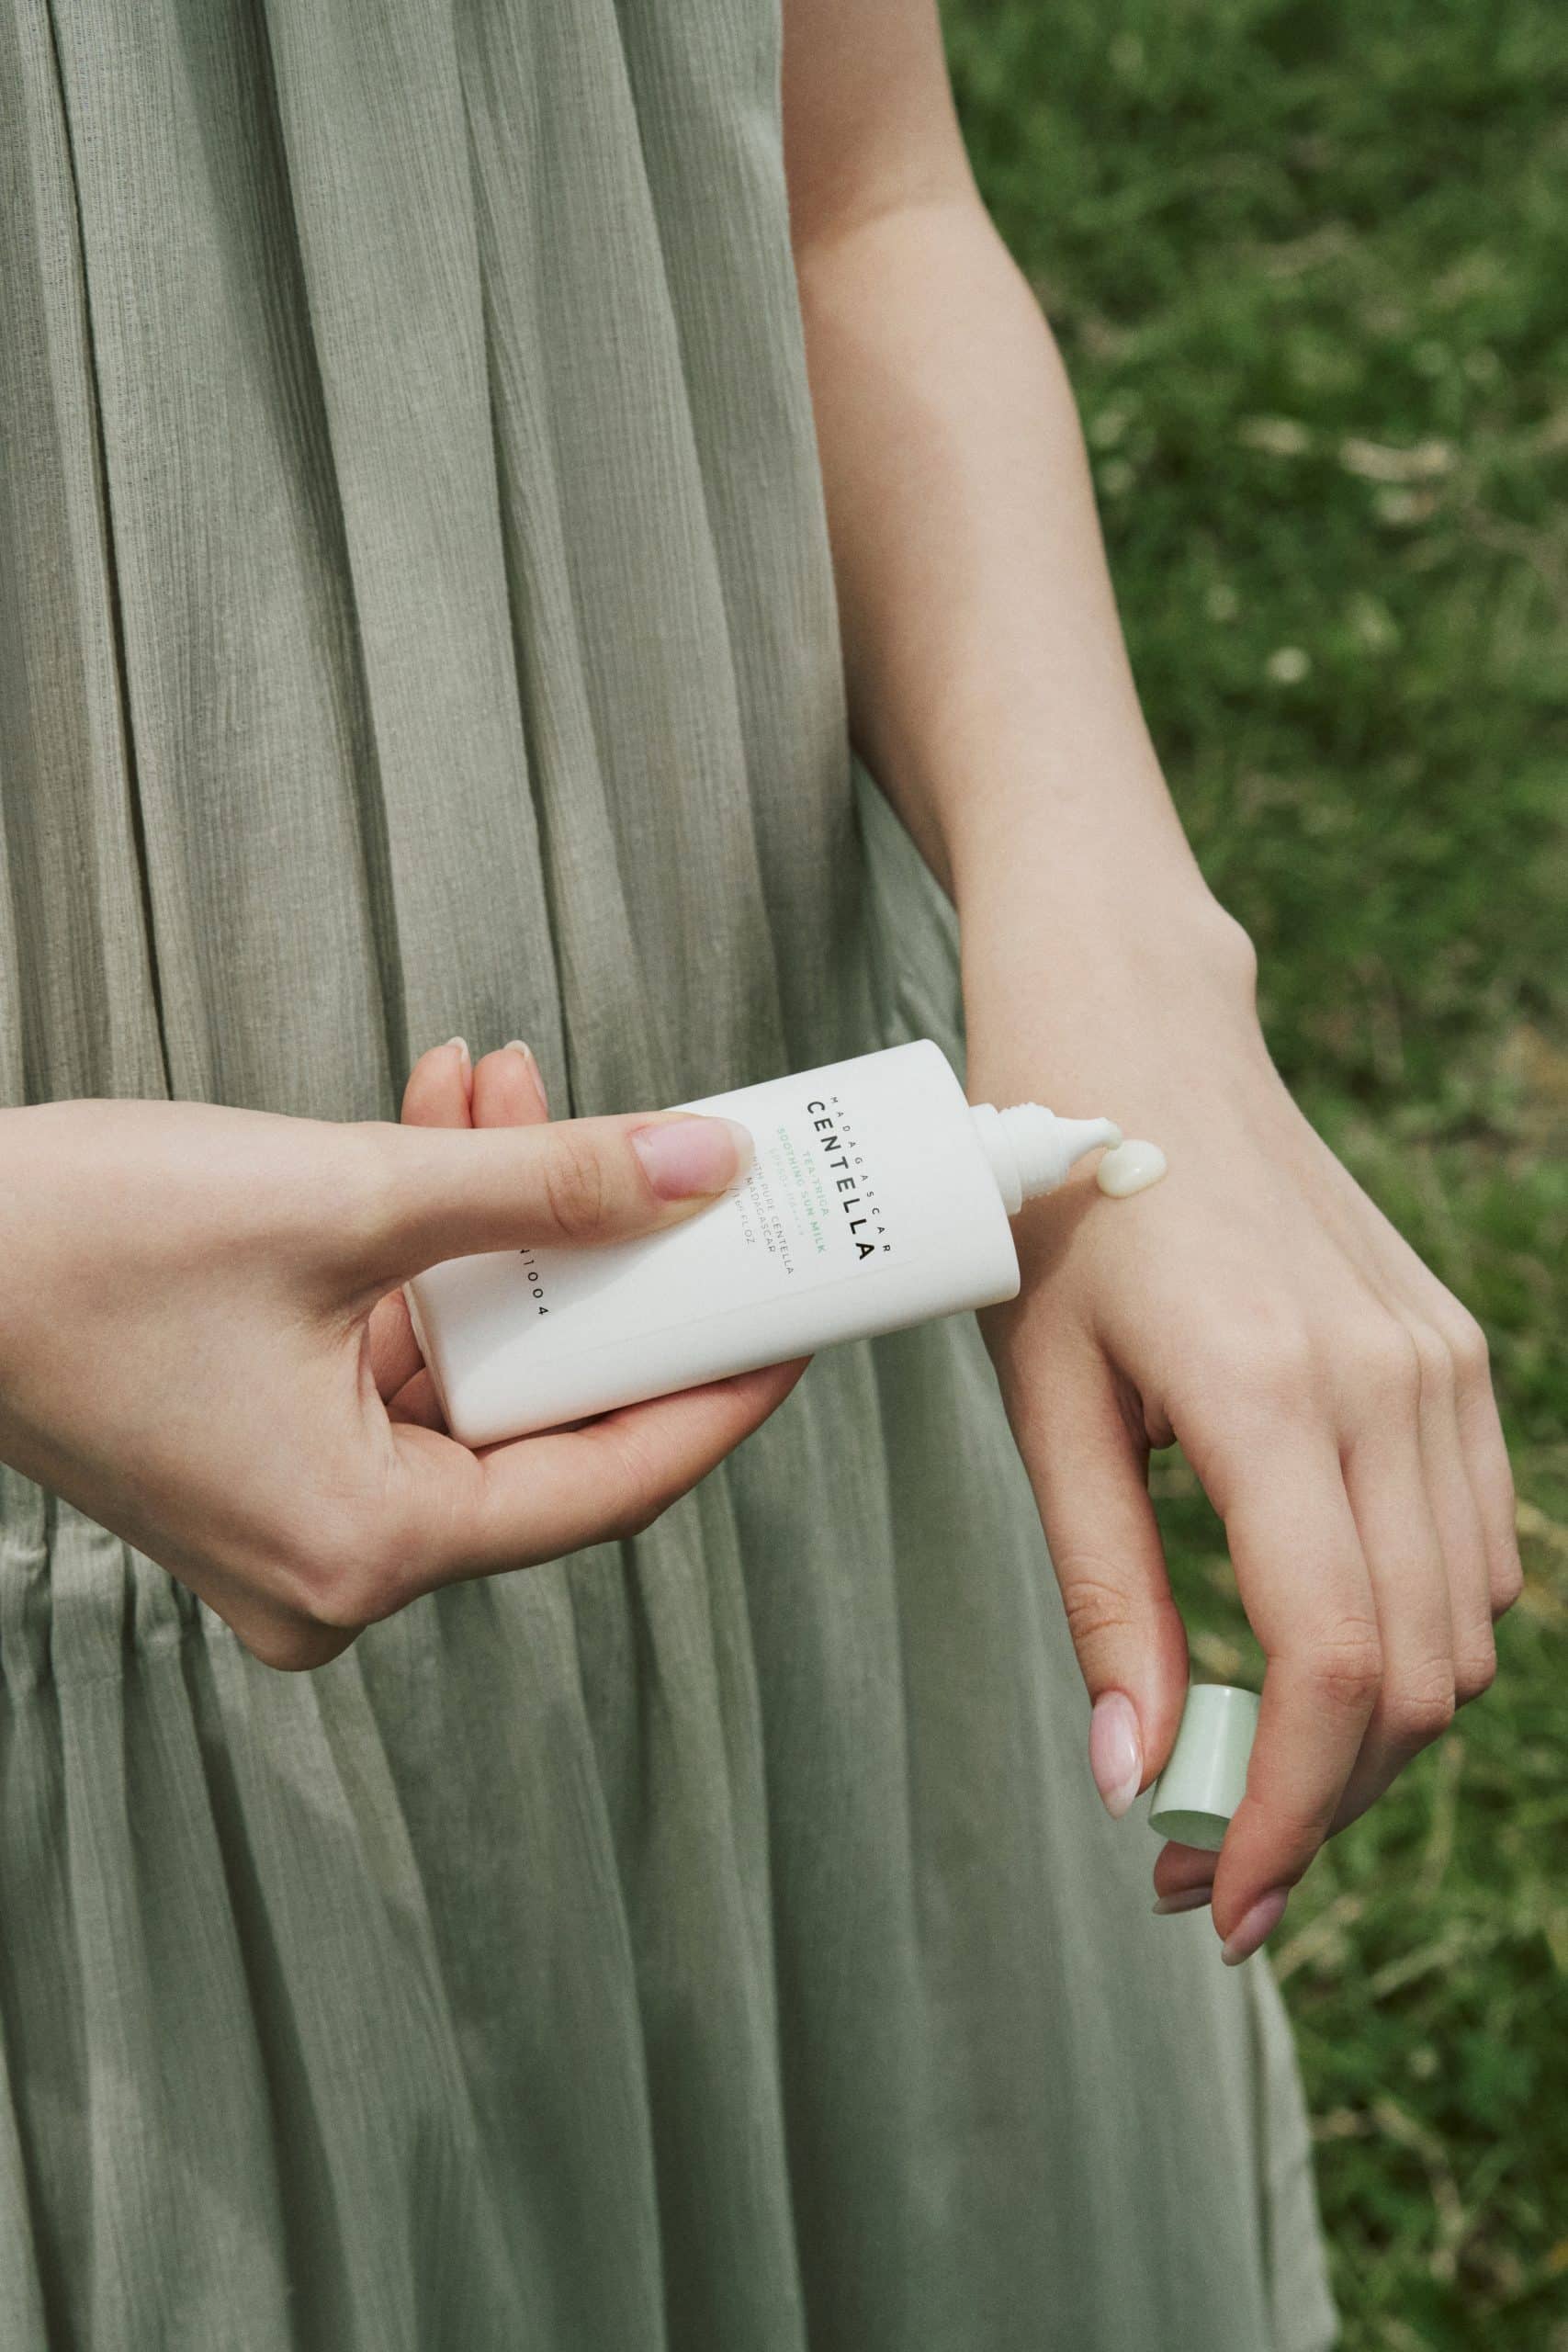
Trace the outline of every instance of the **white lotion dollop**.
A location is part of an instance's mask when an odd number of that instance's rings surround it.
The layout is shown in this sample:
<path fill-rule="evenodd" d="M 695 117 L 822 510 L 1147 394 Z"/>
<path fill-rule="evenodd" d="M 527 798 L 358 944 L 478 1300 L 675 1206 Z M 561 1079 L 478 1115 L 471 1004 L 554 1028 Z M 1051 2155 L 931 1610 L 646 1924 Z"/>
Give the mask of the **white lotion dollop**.
<path fill-rule="evenodd" d="M 1100 1161 L 1096 1176 L 1100 1190 L 1106 1195 L 1121 1198 L 1133 1195 L 1156 1183 L 1167 1173 L 1168 1160 L 1159 1147 L 1148 1141 L 1131 1138 L 1106 1151 Z"/>

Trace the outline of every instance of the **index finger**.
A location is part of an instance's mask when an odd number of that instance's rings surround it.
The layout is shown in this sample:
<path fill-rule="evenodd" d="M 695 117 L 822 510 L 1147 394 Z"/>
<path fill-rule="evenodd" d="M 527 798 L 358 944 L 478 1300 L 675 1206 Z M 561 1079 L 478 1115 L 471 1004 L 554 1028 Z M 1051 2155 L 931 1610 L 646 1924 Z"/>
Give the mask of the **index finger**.
<path fill-rule="evenodd" d="M 1213 1916 L 1231 1962 L 1246 1958 L 1279 1923 L 1288 1895 L 1326 1836 L 1359 1750 L 1382 1680 L 1382 1658 L 1372 1589 L 1336 1444 L 1328 1431 L 1299 1435 L 1261 1456 L 1255 1446 L 1221 1503 L 1243 1605 L 1268 1660 L 1246 1794 L 1226 1835 L 1214 1880 Z"/>
<path fill-rule="evenodd" d="M 392 1425 L 405 1479 L 398 1517 L 398 1540 L 380 1566 L 378 1616 L 437 1586 L 565 1556 L 586 1546 L 638 1533 L 713 1469 L 784 1401 L 806 1368 L 802 1358 L 620 1409 L 575 1429 L 546 1432 L 496 1445 L 478 1454 L 415 1422 Z"/>

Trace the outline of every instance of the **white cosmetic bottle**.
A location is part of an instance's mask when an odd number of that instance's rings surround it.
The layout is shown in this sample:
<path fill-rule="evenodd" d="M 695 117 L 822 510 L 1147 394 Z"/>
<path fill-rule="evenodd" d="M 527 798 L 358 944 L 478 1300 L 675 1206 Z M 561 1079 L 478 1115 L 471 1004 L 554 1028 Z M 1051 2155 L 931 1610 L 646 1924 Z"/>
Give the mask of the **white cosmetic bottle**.
<path fill-rule="evenodd" d="M 941 1048 L 923 1040 L 678 1106 L 737 1118 L 753 1136 L 756 1159 L 744 1180 L 703 1213 L 653 1236 L 596 1248 L 522 1250 L 446 1261 L 405 1285 L 415 1329 L 454 1436 L 476 1448 L 813 1351 L 826 1343 L 873 1335 L 1015 1296 L 1021 1280 L 1009 1220 L 1026 1200 L 1056 1187 L 1083 1153 L 1122 1142 L 1110 1121 L 1059 1118 L 1037 1105 L 971 1106 Z"/>

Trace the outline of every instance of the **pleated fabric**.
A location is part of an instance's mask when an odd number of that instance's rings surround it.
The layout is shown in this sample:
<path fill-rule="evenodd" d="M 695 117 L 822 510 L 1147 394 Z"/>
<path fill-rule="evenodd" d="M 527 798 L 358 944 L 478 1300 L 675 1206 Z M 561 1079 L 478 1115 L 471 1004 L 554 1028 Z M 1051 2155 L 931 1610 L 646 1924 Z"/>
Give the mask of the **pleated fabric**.
<path fill-rule="evenodd" d="M 1027 1487 L 969 1319 L 825 1356 L 768 1428 L 638 1541 L 427 1599 L 308 1679 L 274 1676 L 153 1565 L 14 1473 L 0 1473 L 0 2345 L 150 2352 L 1316 2352 L 1332 2338 L 1290 2041 L 1262 1964 L 1224 1973 L 1205 1922 L 1149 1918 L 1146 1834 L 1102 1816 L 1084 1767 L 1086 1714 Z M 852 769 L 782 185 L 773 0 L 0 0 L 0 1101 L 164 1093 L 333 1118 L 391 1115 L 411 1058 L 434 1040 L 530 1038 L 561 1111 L 673 1101 L 919 1034 L 961 1052 L 953 918 L 883 799 Z"/>

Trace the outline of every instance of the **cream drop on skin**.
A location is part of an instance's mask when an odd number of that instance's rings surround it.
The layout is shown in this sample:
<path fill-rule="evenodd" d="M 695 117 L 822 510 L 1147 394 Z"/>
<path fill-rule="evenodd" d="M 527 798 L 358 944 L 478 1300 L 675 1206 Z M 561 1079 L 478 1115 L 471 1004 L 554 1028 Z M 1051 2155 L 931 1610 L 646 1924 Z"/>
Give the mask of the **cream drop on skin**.
<path fill-rule="evenodd" d="M 525 1248 L 445 1261 L 405 1284 L 412 1319 L 454 1437 L 477 1448 L 793 1358 L 837 1341 L 869 1337 L 1016 1296 L 1021 1278 L 1010 1222 L 1025 1202 L 1057 1188 L 1088 1153 L 1101 1150 L 1100 1189 L 1113 1195 L 1141 1191 L 1165 1172 L 1156 1147 L 1126 1140 L 1111 1120 L 1062 1118 L 1038 1104 L 971 1105 L 942 1049 L 926 1039 L 678 1106 L 741 1123 L 755 1144 L 750 1167 L 717 1202 L 681 1224 L 637 1239 L 593 1248 Z"/>
<path fill-rule="evenodd" d="M 1125 1198 L 1145 1191 L 1159 1182 L 1167 1172 L 1168 1163 L 1165 1154 L 1156 1144 L 1135 1138 L 1125 1138 L 1104 1153 L 1097 1169 L 1097 1182 L 1101 1193 L 1112 1198 Z"/>

